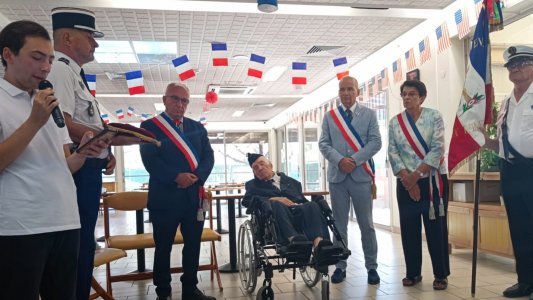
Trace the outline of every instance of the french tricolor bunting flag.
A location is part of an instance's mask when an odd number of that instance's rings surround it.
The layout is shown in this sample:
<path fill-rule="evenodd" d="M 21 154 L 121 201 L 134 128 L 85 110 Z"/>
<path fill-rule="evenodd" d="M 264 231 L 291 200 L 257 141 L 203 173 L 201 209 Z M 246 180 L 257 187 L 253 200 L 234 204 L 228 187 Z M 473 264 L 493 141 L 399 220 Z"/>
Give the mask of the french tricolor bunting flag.
<path fill-rule="evenodd" d="M 96 75 L 94 74 L 85 74 L 85 78 L 89 87 L 89 90 L 92 95 L 95 96 L 96 90 Z"/>
<path fill-rule="evenodd" d="M 127 115 L 129 116 L 133 116 L 134 112 L 134 108 L 130 106 L 129 106 L 127 110 Z"/>
<path fill-rule="evenodd" d="M 292 84 L 297 85 L 303 85 L 307 84 L 307 80 L 306 73 L 307 66 L 305 62 L 293 62 L 292 65 Z"/>
<path fill-rule="evenodd" d="M 339 58 L 333 59 L 333 63 L 338 80 L 340 80 L 344 77 L 349 75 L 349 72 L 348 68 L 347 59 L 346 57 L 343 57 Z"/>
<path fill-rule="evenodd" d="M 250 57 L 250 62 L 248 70 L 248 76 L 255 77 L 260 79 L 262 78 L 266 60 L 266 57 L 262 56 L 252 53 Z"/>
<path fill-rule="evenodd" d="M 484 125 L 492 122 L 492 106 L 493 90 L 490 66 L 490 55 L 489 24 L 487 11 L 482 7 L 472 41 L 465 81 L 455 120 L 449 149 L 448 162 L 448 167 L 451 175 L 456 171 L 458 167 L 485 144 L 485 139 L 483 133 L 478 129 Z"/>
<path fill-rule="evenodd" d="M 145 89 L 144 84 L 142 73 L 139 69 L 136 71 L 127 72 L 125 73 L 128 89 L 129 89 L 129 93 L 130 95 L 141 94 L 145 93 Z"/>
<path fill-rule="evenodd" d="M 184 81 L 191 78 L 195 76 L 195 73 L 187 56 L 188 55 L 184 55 L 172 60 L 172 62 L 181 81 Z"/>
<path fill-rule="evenodd" d="M 123 119 L 125 117 L 124 112 L 122 108 L 121 108 L 117 110 L 116 109 L 116 114 L 118 119 Z"/>
<path fill-rule="evenodd" d="M 227 44 L 225 43 L 215 43 L 215 42 L 211 44 L 212 52 L 212 56 L 213 66 L 228 66 L 228 57 Z"/>
<path fill-rule="evenodd" d="M 107 114 L 101 114 L 101 117 L 102 119 L 105 124 L 109 124 L 110 122 L 109 115 Z"/>

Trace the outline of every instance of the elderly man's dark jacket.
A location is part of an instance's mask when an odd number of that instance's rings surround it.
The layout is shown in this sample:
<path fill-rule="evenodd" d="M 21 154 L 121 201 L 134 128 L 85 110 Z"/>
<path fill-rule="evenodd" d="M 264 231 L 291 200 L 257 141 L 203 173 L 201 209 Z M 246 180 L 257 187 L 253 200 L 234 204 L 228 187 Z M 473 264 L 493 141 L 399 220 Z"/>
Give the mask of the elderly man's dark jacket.
<path fill-rule="evenodd" d="M 280 189 L 274 186 L 271 181 L 265 181 L 255 178 L 247 182 L 245 186 L 246 192 L 242 204 L 247 208 L 251 207 L 252 201 L 253 199 L 263 201 L 273 197 L 285 197 L 296 203 L 304 203 L 309 201 L 303 196 L 301 183 L 281 172 L 276 173 L 280 176 Z"/>

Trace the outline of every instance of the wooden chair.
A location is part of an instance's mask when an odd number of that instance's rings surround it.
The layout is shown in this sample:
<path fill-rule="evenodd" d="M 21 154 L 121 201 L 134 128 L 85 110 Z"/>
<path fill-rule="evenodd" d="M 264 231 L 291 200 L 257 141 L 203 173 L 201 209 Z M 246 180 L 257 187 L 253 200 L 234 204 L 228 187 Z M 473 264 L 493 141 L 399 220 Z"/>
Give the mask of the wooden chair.
<path fill-rule="evenodd" d="M 103 199 L 104 215 L 104 234 L 106 243 L 106 247 L 127 250 L 154 248 L 155 244 L 152 233 L 148 233 L 128 235 L 112 235 L 110 229 L 109 210 L 113 209 L 117 211 L 132 211 L 143 210 L 147 205 L 147 192 L 122 192 L 108 196 Z M 204 228 L 201 240 L 203 242 L 210 242 L 210 264 L 199 265 L 199 271 L 204 270 L 211 270 L 211 281 L 216 273 L 220 291 L 223 289 L 221 284 L 216 253 L 215 241 L 221 241 L 221 237 L 213 228 L 212 213 L 210 209 L 209 214 L 209 228 Z M 111 283 L 119 281 L 128 281 L 148 279 L 153 278 L 153 272 L 149 271 L 140 272 L 116 275 L 108 274 L 107 278 L 108 284 L 108 291 L 111 291 Z M 174 244 L 183 244 L 183 238 L 179 229 L 175 236 Z M 183 267 L 175 267 L 171 269 L 171 273 L 178 273 L 183 272 Z M 209 206 L 211 210 L 211 197 L 208 192 Z"/>
<path fill-rule="evenodd" d="M 94 260 L 94 268 L 98 267 L 106 263 L 106 285 L 111 286 L 108 280 L 110 272 L 109 263 L 116 260 L 127 256 L 124 250 L 112 248 L 102 248 L 97 250 L 96 249 Z M 92 300 L 101 297 L 105 300 L 115 300 L 112 296 L 112 290 L 108 287 L 109 293 L 104 289 L 93 276 L 91 285 L 95 293 L 91 294 L 88 299 Z"/>

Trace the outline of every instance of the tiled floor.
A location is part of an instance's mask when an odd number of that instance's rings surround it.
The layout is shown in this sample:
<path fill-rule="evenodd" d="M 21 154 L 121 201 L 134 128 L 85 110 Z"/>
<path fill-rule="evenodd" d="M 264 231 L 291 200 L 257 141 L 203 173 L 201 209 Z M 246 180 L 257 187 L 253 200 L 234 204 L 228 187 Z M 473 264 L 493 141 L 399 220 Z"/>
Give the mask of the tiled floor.
<path fill-rule="evenodd" d="M 351 256 L 348 261 L 347 278 L 342 284 L 330 284 L 330 299 L 392 299 L 397 300 L 422 299 L 503 299 L 501 292 L 507 287 L 515 283 L 516 277 L 513 260 L 496 256 L 480 253 L 478 257 L 476 293 L 475 298 L 471 298 L 471 250 L 454 250 L 450 258 L 452 268 L 448 289 L 444 291 L 433 291 L 432 286 L 433 277 L 431 265 L 426 246 L 424 243 L 423 274 L 423 281 L 415 287 L 402 287 L 401 280 L 405 274 L 404 261 L 400 235 L 377 229 L 378 246 L 378 272 L 381 277 L 381 284 L 373 286 L 367 284 L 359 232 L 356 222 L 351 222 L 349 228 Z M 320 283 L 315 288 L 308 288 L 298 274 L 295 280 L 292 279 L 292 270 L 281 273 L 276 272 L 272 281 L 276 300 L 295 299 L 321 299 Z M 215 281 L 211 282 L 209 272 L 199 272 L 199 288 L 209 295 L 214 296 L 218 299 L 255 299 L 255 295 L 246 294 L 241 288 L 239 274 L 221 274 L 224 291 L 220 292 Z M 113 294 L 117 299 L 128 300 L 155 299 L 155 289 L 150 279 L 136 282 L 119 282 L 113 284 Z M 135 232 L 135 214 L 118 213 L 112 216 L 112 225 L 118 233 Z M 128 256 L 113 263 L 111 272 L 115 274 L 136 270 L 136 251 L 128 251 Z M 219 265 L 229 262 L 228 234 L 225 234 L 217 247 Z M 173 278 L 173 300 L 180 299 L 181 293 L 181 284 L 177 273 Z M 176 245 L 172 255 L 173 265 L 181 265 L 181 248 Z M 105 265 L 95 270 L 95 277 L 101 282 L 105 281 Z M 153 260 L 153 249 L 147 249 L 146 254 L 146 265 L 151 268 Z M 202 246 L 202 260 L 208 260 L 208 245 Z M 97 236 L 103 235 L 102 219 L 97 226 Z M 150 231 L 150 224 L 145 224 L 145 230 Z M 237 226 L 246 219 L 237 219 Z M 262 279 L 258 278 L 258 286 L 262 285 Z M 330 274 L 334 268 L 330 266 Z M 227 224 L 223 223 L 226 229 Z"/>

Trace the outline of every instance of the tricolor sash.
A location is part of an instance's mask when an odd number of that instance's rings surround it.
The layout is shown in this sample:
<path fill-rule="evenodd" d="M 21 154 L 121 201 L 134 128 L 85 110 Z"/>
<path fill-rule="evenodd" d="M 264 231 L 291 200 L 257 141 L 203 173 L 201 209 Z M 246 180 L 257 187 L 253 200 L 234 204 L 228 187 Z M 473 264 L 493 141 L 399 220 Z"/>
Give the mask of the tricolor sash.
<path fill-rule="evenodd" d="M 160 114 L 152 119 L 154 123 L 173 143 L 184 155 L 188 163 L 190 168 L 190 172 L 194 172 L 198 166 L 200 158 L 199 154 L 194 147 L 187 139 L 183 133 L 175 123 L 171 120 L 169 116 L 164 113 Z M 199 202 L 198 221 L 204 221 L 200 219 L 200 212 L 203 218 L 203 212 L 206 211 L 205 205 L 203 205 L 207 202 L 203 200 L 207 198 L 206 197 L 205 190 L 203 186 L 199 186 Z"/>
<path fill-rule="evenodd" d="M 413 118 L 404 110 L 403 112 L 397 115 L 398 121 L 401 129 L 410 145 L 418 157 L 423 160 L 426 154 L 430 152 L 430 149 L 419 131 Z M 439 216 L 444 216 L 443 194 L 444 186 L 442 176 L 437 169 L 431 169 L 429 179 L 429 190 L 430 204 L 429 219 L 435 220 L 435 211 L 433 203 L 433 182 L 432 177 L 434 178 L 437 185 L 437 189 L 439 194 Z M 442 164 L 444 158 L 442 158 L 439 164 Z"/>
<path fill-rule="evenodd" d="M 166 114 L 163 113 L 153 118 L 153 121 L 184 155 L 190 167 L 191 172 L 195 171 L 198 166 L 198 162 L 200 158 L 197 151 L 196 151 L 191 143 L 187 140 L 182 132 Z"/>
<path fill-rule="evenodd" d="M 342 106 L 330 110 L 330 114 L 345 140 L 355 153 L 364 147 L 364 143 L 360 136 L 351 123 L 348 117 L 344 111 Z M 376 191 L 375 178 L 374 163 L 372 158 L 362 164 L 364 169 L 372 179 L 372 199 L 377 199 Z"/>

